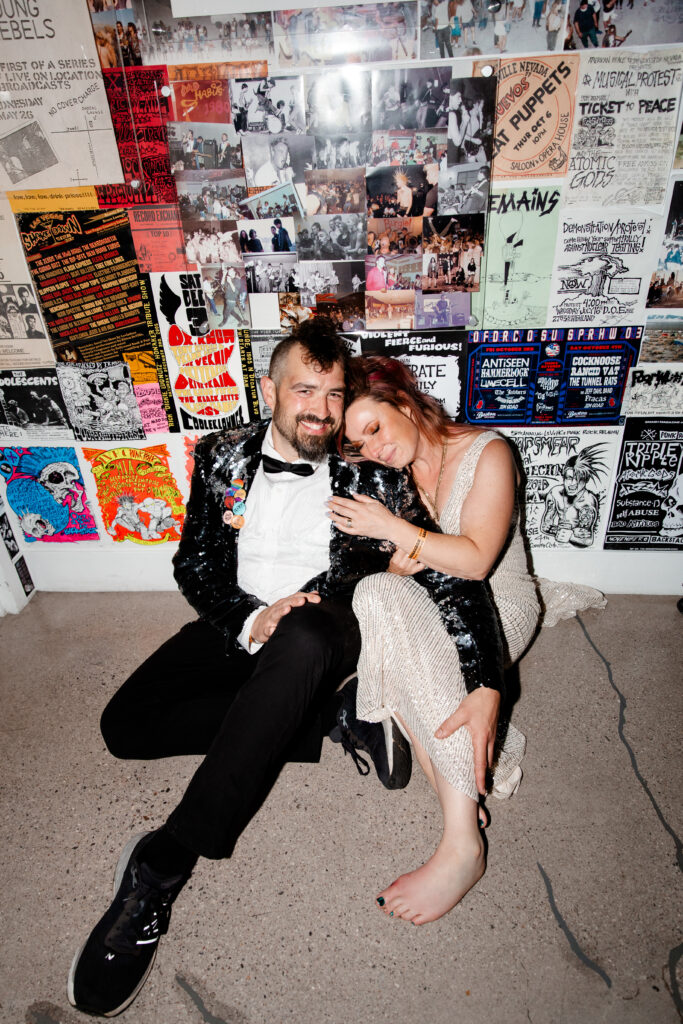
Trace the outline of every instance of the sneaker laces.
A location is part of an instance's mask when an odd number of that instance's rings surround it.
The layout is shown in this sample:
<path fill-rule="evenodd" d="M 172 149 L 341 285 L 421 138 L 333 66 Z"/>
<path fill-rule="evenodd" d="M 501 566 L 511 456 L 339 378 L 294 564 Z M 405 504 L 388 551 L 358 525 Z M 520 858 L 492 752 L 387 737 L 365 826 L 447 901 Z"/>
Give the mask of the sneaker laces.
<path fill-rule="evenodd" d="M 360 775 L 365 776 L 370 773 L 370 766 L 368 761 L 359 753 L 357 748 L 354 743 L 348 730 L 341 728 L 341 737 L 340 741 L 345 754 L 350 754 Z"/>
<path fill-rule="evenodd" d="M 119 953 L 137 954 L 145 947 L 157 944 L 161 935 L 165 934 L 168 930 L 174 894 L 172 888 L 165 891 L 149 885 L 142 880 L 138 866 L 134 863 L 130 865 L 132 891 L 124 898 L 122 911 L 106 936 L 105 944 Z"/>

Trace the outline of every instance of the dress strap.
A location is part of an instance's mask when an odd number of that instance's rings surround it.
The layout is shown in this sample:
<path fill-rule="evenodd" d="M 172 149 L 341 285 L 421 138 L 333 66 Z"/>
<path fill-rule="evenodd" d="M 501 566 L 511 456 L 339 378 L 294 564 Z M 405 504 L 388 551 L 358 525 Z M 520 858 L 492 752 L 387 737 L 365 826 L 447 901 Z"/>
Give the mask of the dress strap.
<path fill-rule="evenodd" d="M 479 458 L 486 445 L 492 441 L 502 438 L 496 432 L 487 430 L 478 434 L 465 452 L 457 471 L 449 498 L 442 512 L 440 519 L 440 526 L 449 533 L 460 534 L 460 516 L 462 507 L 472 487 Z"/>

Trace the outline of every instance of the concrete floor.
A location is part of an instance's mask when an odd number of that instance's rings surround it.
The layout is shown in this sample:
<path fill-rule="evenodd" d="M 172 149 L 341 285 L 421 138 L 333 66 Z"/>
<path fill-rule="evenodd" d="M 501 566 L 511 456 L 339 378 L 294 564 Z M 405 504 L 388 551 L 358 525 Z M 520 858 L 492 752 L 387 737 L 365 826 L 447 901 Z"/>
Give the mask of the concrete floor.
<path fill-rule="evenodd" d="M 510 803 L 490 802 L 489 863 L 483 880 L 450 915 L 422 929 L 388 919 L 374 907 L 374 894 L 399 873 L 426 859 L 438 840 L 439 813 L 419 768 L 406 791 L 390 793 L 372 776 L 362 779 L 340 749 L 326 741 L 321 766 L 289 765 L 229 862 L 201 862 L 179 901 L 149 982 L 123 1019 L 133 1024 L 518 1024 L 658 1024 L 678 1021 L 681 1008 L 680 798 L 681 644 L 683 621 L 674 597 L 610 597 L 607 607 L 543 630 L 521 666 L 521 693 L 514 720 L 529 738 L 522 788 Z M 72 955 L 108 904 L 114 864 L 129 834 L 160 824 L 178 798 L 196 758 L 152 763 L 117 762 L 107 754 L 98 731 L 99 712 L 124 676 L 192 614 L 176 594 L 42 594 L 18 616 L 2 619 L 2 817 L 5 855 L 0 907 L 4 945 L 0 973 L 1 1024 L 74 1024 L 87 1019 L 69 1007 L 64 989 Z"/>

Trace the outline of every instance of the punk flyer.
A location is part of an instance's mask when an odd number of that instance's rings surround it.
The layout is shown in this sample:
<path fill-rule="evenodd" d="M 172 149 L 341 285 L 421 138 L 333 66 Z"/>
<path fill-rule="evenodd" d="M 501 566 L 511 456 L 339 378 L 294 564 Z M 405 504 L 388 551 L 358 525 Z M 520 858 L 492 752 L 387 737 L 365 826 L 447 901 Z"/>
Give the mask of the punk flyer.
<path fill-rule="evenodd" d="M 138 264 L 141 272 L 146 273 L 180 272 L 194 269 L 186 263 L 185 242 L 177 204 L 155 204 L 150 206 L 136 207 L 128 209 L 129 221 Z"/>
<path fill-rule="evenodd" d="M 72 542 L 99 539 L 96 525 L 88 500 L 76 453 L 72 447 L 14 447 L 0 447 L 0 475 L 4 483 L 7 503 L 18 518 L 24 540 L 30 542 Z"/>
<path fill-rule="evenodd" d="M 675 50 L 658 50 L 652 53 L 622 49 L 596 54 L 585 52 L 581 68 L 581 81 L 576 99 L 576 118 L 564 199 L 566 205 L 601 206 L 647 206 L 662 210 L 667 190 L 669 173 L 676 142 L 679 97 L 683 78 L 683 54 L 680 47 Z"/>
<path fill-rule="evenodd" d="M 673 550 L 683 548 L 683 420 L 627 417 L 613 492 L 612 505 L 605 537 L 604 547 L 608 549 L 648 549 Z"/>
<path fill-rule="evenodd" d="M 137 202 L 156 203 L 171 203 L 176 201 L 175 185 L 171 170 L 166 128 L 171 112 L 166 67 L 127 67 L 105 70 L 103 74 L 121 162 L 126 183 L 138 182 L 134 191 Z M 116 190 L 109 189 L 100 194 L 100 205 L 131 205 L 127 190 L 121 190 L 118 204 Z"/>
<path fill-rule="evenodd" d="M 489 197 L 486 286 L 484 290 L 484 323 L 489 327 L 504 327 L 512 323 L 544 323 L 546 319 L 556 241 L 561 191 L 557 186 L 517 187 L 491 190 Z"/>
<path fill-rule="evenodd" d="M 245 385 L 240 348 L 233 330 L 210 330 L 205 306 L 202 276 L 198 274 L 153 275 L 153 287 L 163 342 L 173 371 L 172 380 L 174 392 L 184 430 L 212 430 L 243 425 L 259 416 L 258 402 Z"/>
<path fill-rule="evenodd" d="M 0 194 L 0 368 L 46 366 L 54 362 L 54 356 L 41 315 L 17 232 L 16 223 L 6 196 Z"/>
<path fill-rule="evenodd" d="M 617 455 L 620 430 L 614 427 L 561 428 L 525 430 L 508 428 L 502 430 L 519 456 L 525 479 L 525 532 L 531 548 L 582 549 L 599 547 L 604 531 L 608 508 L 609 485 Z"/>
<path fill-rule="evenodd" d="M 623 405 L 624 413 L 628 416 L 683 417 L 683 366 L 679 363 L 668 363 L 660 362 L 655 364 L 641 363 L 630 371 L 629 381 Z"/>
<path fill-rule="evenodd" d="M 260 379 L 268 374 L 271 355 L 274 348 L 283 339 L 283 333 L 279 331 L 257 330 L 252 329 L 237 331 L 241 351 L 249 353 L 250 380 L 253 381 L 252 385 L 256 390 L 258 406 L 257 418 L 269 418 L 271 414 L 270 407 L 266 404 L 261 390 Z M 249 383 L 245 371 L 245 384 Z"/>
<path fill-rule="evenodd" d="M 594 209 L 574 212 L 561 211 L 549 304 L 548 321 L 553 326 L 569 326 L 600 323 L 610 325 L 644 322 L 646 302 L 652 268 L 655 263 L 661 218 L 629 210 L 622 214 L 617 210 Z"/>
<path fill-rule="evenodd" d="M 471 423 L 512 424 L 618 423 L 629 370 L 637 361 L 642 327 L 623 328 L 486 330 L 469 332 L 465 417 Z"/>
<path fill-rule="evenodd" d="M 567 173 L 569 149 L 574 115 L 574 105 L 579 73 L 579 56 L 563 54 L 556 56 L 545 55 L 531 58 L 501 60 L 499 67 L 493 150 L 492 176 L 494 180 L 531 177 L 564 177 Z"/>
<path fill-rule="evenodd" d="M 5 190 L 17 187 L 35 189 L 61 182 L 65 185 L 122 181 L 121 167 L 88 10 L 85 3 L 63 4 L 55 0 L 33 0 L 28 4 L 4 4 L 0 11 L 0 188 Z M 93 132 L 97 133 L 97 147 L 92 142 Z"/>
<path fill-rule="evenodd" d="M 451 417 L 463 419 L 463 393 L 467 348 L 467 332 L 442 330 L 428 333 L 409 330 L 368 330 L 356 333 L 342 334 L 355 353 L 366 355 L 381 355 L 399 359 L 406 364 L 414 375 L 421 390 L 437 400 Z"/>
<path fill-rule="evenodd" d="M 57 374 L 76 439 L 81 441 L 106 440 L 139 440 L 145 438 L 140 411 L 137 404 L 129 367 L 123 362 L 57 364 Z"/>
<path fill-rule="evenodd" d="M 97 494 L 107 534 L 115 541 L 121 542 L 126 540 L 145 545 L 157 544 L 179 540 L 185 516 L 185 508 L 180 491 L 169 467 L 169 455 L 165 444 L 142 449 L 123 447 L 107 450 L 83 448 L 83 456 L 90 462 L 97 489 Z"/>
<path fill-rule="evenodd" d="M 74 435 L 70 427 L 56 369 L 52 366 L 41 368 L 0 370 L 0 433 L 5 437 L 42 443 L 49 440 L 73 439 Z"/>

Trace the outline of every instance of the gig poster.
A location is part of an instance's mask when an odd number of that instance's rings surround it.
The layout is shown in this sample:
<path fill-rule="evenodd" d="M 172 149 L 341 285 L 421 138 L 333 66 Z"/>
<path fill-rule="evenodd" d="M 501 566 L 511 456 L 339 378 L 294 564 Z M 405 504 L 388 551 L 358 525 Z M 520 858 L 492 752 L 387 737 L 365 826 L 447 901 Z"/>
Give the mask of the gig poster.
<path fill-rule="evenodd" d="M 97 495 L 107 534 L 116 542 L 127 540 L 144 545 L 158 544 L 179 540 L 185 516 L 185 508 L 179 488 L 170 470 L 168 450 L 164 444 L 143 449 L 124 447 L 107 450 L 83 448 L 83 456 L 90 462 L 97 489 Z"/>
<path fill-rule="evenodd" d="M 470 422 L 482 425 L 509 424 L 618 423 L 629 369 L 637 362 L 642 327 L 623 328 L 490 330 L 471 332 L 469 336 L 465 416 Z"/>
<path fill-rule="evenodd" d="M 51 365 L 43 368 L 0 370 L 0 431 L 4 437 L 42 443 L 52 440 L 73 439 L 74 435 L 69 423 L 68 416 L 55 367 Z"/>
<path fill-rule="evenodd" d="M 593 324 L 614 325 L 643 322 L 652 266 L 656 260 L 656 250 L 662 227 L 662 218 L 633 210 L 595 208 L 576 212 L 561 210 L 547 321 L 550 325 L 569 327 Z"/>
<path fill-rule="evenodd" d="M 97 527 L 89 505 L 75 449 L 68 447 L 14 447 L 0 447 L 0 477 L 4 482 L 7 503 L 17 517 L 25 542 L 72 542 L 98 539 Z"/>
<path fill-rule="evenodd" d="M 574 115 L 574 104 L 579 72 L 579 56 L 563 54 L 556 56 L 545 55 L 531 58 L 502 59 L 499 66 L 492 172 L 494 180 L 534 177 L 563 177 L 567 174 L 569 149 Z"/>
<path fill-rule="evenodd" d="M 165 125 L 171 115 L 171 109 L 166 68 L 162 67 L 130 67 L 105 70 L 103 74 L 123 170 L 128 189 L 103 188 L 98 193 L 101 206 L 128 205 L 139 203 L 171 203 L 176 201 L 176 191 L 171 169 Z"/>
<path fill-rule="evenodd" d="M 613 427 L 584 427 L 580 428 L 553 427 L 548 430 L 505 428 L 501 431 L 508 439 L 518 454 L 524 473 L 525 534 L 532 549 L 546 548 L 579 550 L 599 547 L 605 527 L 610 481 L 617 454 L 620 429 Z"/>
<path fill-rule="evenodd" d="M 683 548 L 683 420 L 633 417 L 627 417 L 613 492 L 611 511 L 605 537 L 604 547 L 610 549 L 644 549 L 677 550 Z"/>
<path fill-rule="evenodd" d="M 111 361 L 95 363 L 58 364 L 57 373 L 71 423 L 77 440 L 139 440 L 145 438 L 141 415 L 133 388 L 130 369 L 126 363 Z"/>
<path fill-rule="evenodd" d="M 47 187 L 57 182 L 65 186 L 122 181 L 121 167 L 88 10 L 85 3 L 58 3 L 54 0 L 33 0 L 21 4 L 22 12 L 17 16 L 17 4 L 3 4 L 0 10 L 0 189 Z"/>
<path fill-rule="evenodd" d="M 268 375 L 271 355 L 276 345 L 283 339 L 282 331 L 275 331 L 247 329 L 237 331 L 240 348 L 246 357 L 249 368 L 249 375 L 245 374 L 245 384 L 251 389 L 256 389 L 256 405 L 258 412 L 256 418 L 270 418 L 272 409 L 265 403 L 260 384 L 261 378 Z"/>
<path fill-rule="evenodd" d="M 662 362 L 650 364 L 641 362 L 630 371 L 628 385 L 623 405 L 624 413 L 629 416 L 679 417 L 683 417 L 683 365 L 679 363 L 666 363 Z"/>
<path fill-rule="evenodd" d="M 258 417 L 258 399 L 245 385 L 245 375 L 250 370 L 243 371 L 240 348 L 234 330 L 210 330 L 205 308 L 202 275 L 198 274 L 153 275 L 155 302 L 164 345 L 172 368 L 172 385 L 184 429 L 211 430 L 240 426 Z"/>
<path fill-rule="evenodd" d="M 467 333 L 463 331 L 420 332 L 411 330 L 395 331 L 368 330 L 342 335 L 350 344 L 355 354 L 388 356 L 399 359 L 406 364 L 414 375 L 421 390 L 435 399 L 442 405 L 449 416 L 462 419 L 463 405 L 462 401 L 467 351 Z"/>
<path fill-rule="evenodd" d="M 503 189 L 494 188 L 490 193 L 487 241 L 487 268 L 484 293 L 484 322 L 488 328 L 505 327 L 512 323 L 541 323 L 546 321 L 557 232 L 561 191 L 559 187 L 519 186 Z"/>
<path fill-rule="evenodd" d="M 679 97 L 683 78 L 683 54 L 680 47 L 675 50 L 659 50 L 652 53 L 623 50 L 585 52 L 581 68 L 581 81 L 576 100 L 576 118 L 564 201 L 569 205 L 624 207 L 645 206 L 662 210 L 667 190 L 669 171 L 676 142 Z"/>
<path fill-rule="evenodd" d="M 0 194 L 0 368 L 46 366 L 54 362 L 54 354 L 49 342 L 17 232 L 16 223 L 6 196 Z"/>

